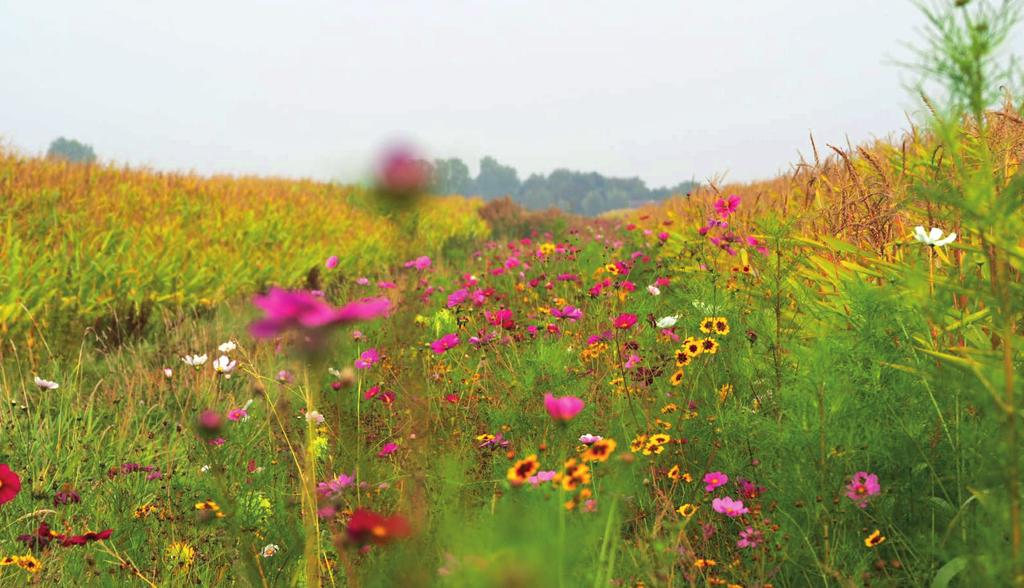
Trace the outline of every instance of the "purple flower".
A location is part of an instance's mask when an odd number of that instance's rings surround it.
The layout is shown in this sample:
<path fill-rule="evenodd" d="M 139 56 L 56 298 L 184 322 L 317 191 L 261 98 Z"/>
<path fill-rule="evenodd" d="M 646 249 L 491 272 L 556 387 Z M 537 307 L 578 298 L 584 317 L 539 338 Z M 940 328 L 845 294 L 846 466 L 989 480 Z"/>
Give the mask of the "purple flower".
<path fill-rule="evenodd" d="M 390 301 L 385 298 L 376 298 L 353 302 L 341 308 L 332 307 L 322 299 L 307 291 L 288 291 L 274 286 L 265 296 L 256 295 L 253 299 L 253 303 L 264 310 L 266 317 L 251 324 L 250 331 L 255 338 L 272 338 L 289 329 L 310 330 L 323 328 L 376 318 L 384 315 L 390 310 Z"/>

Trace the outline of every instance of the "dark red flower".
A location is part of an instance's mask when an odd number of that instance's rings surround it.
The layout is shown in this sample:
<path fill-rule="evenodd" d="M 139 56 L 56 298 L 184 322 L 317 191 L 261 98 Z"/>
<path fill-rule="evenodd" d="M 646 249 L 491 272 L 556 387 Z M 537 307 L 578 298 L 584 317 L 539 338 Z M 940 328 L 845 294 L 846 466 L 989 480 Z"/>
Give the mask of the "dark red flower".
<path fill-rule="evenodd" d="M 366 509 L 358 509 L 352 515 L 347 526 L 347 533 L 349 540 L 358 545 L 375 544 L 385 544 L 397 539 L 408 536 L 411 531 L 407 520 L 399 514 L 387 517 Z"/>

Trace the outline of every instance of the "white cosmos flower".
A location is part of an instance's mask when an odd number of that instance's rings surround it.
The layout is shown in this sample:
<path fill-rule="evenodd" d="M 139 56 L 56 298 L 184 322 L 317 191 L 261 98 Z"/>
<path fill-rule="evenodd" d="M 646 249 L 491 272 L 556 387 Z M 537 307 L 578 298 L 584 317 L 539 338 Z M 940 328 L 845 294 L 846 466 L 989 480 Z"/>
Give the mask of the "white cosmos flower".
<path fill-rule="evenodd" d="M 914 230 L 915 239 L 926 245 L 934 247 L 939 247 L 947 245 L 955 240 L 957 236 L 955 232 L 943 237 L 943 230 L 937 227 L 934 227 L 926 233 L 923 226 L 917 226 Z"/>
<path fill-rule="evenodd" d="M 218 350 L 223 354 L 226 354 L 230 352 L 235 350 L 237 347 L 236 343 L 230 340 L 223 343 L 218 346 Z"/>
<path fill-rule="evenodd" d="M 678 315 L 670 315 L 661 318 L 656 321 L 656 327 L 660 329 L 665 329 L 673 327 L 677 324 L 679 317 Z"/>
<path fill-rule="evenodd" d="M 213 366 L 216 372 L 225 375 L 226 378 L 230 378 L 230 374 L 237 366 L 238 361 L 230 360 L 226 355 L 222 355 L 214 361 Z"/>
<path fill-rule="evenodd" d="M 173 371 L 170 367 L 166 367 L 162 369 L 164 376 L 168 379 L 172 378 L 173 376 Z"/>
<path fill-rule="evenodd" d="M 706 315 L 717 315 L 721 313 L 722 307 L 718 305 L 709 304 L 699 300 L 693 300 L 692 305 L 702 313 Z"/>
<path fill-rule="evenodd" d="M 200 355 L 185 355 L 181 360 L 187 365 L 194 367 L 198 369 L 207 362 L 208 358 L 207 354 Z"/>
<path fill-rule="evenodd" d="M 659 296 L 661 293 L 660 289 L 656 286 L 652 284 L 647 286 L 647 289 L 650 294 L 654 296 Z"/>
<path fill-rule="evenodd" d="M 263 558 L 268 558 L 274 556 L 280 549 L 279 545 L 273 544 L 268 544 L 262 548 L 261 554 Z"/>
<path fill-rule="evenodd" d="M 317 411 L 311 411 L 305 415 L 307 422 L 319 424 L 323 424 L 325 419 L 323 415 Z"/>
<path fill-rule="evenodd" d="M 59 388 L 59 384 L 56 382 L 44 379 L 34 375 L 34 383 L 42 390 L 53 390 Z"/>
<path fill-rule="evenodd" d="M 206 473 L 210 471 L 211 467 L 211 466 L 207 464 L 208 465 L 204 465 L 200 468 L 200 472 L 202 473 Z"/>

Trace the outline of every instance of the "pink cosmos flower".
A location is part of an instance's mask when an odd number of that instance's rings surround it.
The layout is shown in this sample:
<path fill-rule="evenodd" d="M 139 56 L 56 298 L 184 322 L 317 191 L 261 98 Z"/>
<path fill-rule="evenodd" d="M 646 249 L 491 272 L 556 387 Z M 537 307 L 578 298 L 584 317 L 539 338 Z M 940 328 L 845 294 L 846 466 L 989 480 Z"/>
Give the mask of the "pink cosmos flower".
<path fill-rule="evenodd" d="M 404 267 L 409 268 L 413 268 L 421 271 L 430 268 L 432 264 L 431 258 L 427 256 L 420 256 L 413 260 L 409 261 L 404 264 Z"/>
<path fill-rule="evenodd" d="M 512 311 L 508 309 L 501 309 L 496 311 L 486 311 L 484 312 L 486 320 L 491 324 L 497 326 L 501 326 L 503 329 L 510 330 L 515 328 L 515 324 Z"/>
<path fill-rule="evenodd" d="M 728 496 L 723 498 L 715 498 L 712 502 L 713 509 L 717 512 L 733 518 L 749 513 L 749 509 L 745 507 L 741 500 L 735 500 Z"/>
<path fill-rule="evenodd" d="M 598 441 L 602 440 L 603 437 L 596 435 L 588 434 L 581 435 L 579 439 L 580 443 L 586 445 L 590 445 Z"/>
<path fill-rule="evenodd" d="M 378 457 L 385 457 L 390 455 L 394 453 L 398 449 L 398 445 L 392 442 L 389 442 L 384 445 L 378 453 Z"/>
<path fill-rule="evenodd" d="M 470 296 L 468 288 L 463 288 L 452 292 L 447 299 L 447 308 L 453 308 L 466 301 Z"/>
<path fill-rule="evenodd" d="M 549 471 L 540 471 L 535 475 L 528 478 L 526 481 L 535 487 L 542 483 L 548 482 L 555 478 L 557 472 L 553 470 Z"/>
<path fill-rule="evenodd" d="M 545 407 L 552 418 L 557 421 L 562 422 L 567 422 L 577 415 L 586 406 L 582 399 L 573 396 L 555 397 L 551 393 L 546 393 L 544 399 Z"/>
<path fill-rule="evenodd" d="M 368 285 L 370 282 L 368 278 L 364 277 L 360 277 L 356 279 L 356 283 L 359 285 L 364 286 Z"/>
<path fill-rule="evenodd" d="M 740 204 L 740 197 L 736 195 L 731 195 L 726 199 L 720 199 L 714 203 L 714 207 L 719 216 L 724 219 L 728 217 L 737 210 Z"/>
<path fill-rule="evenodd" d="M 435 354 L 441 354 L 458 345 L 460 341 L 458 335 L 454 333 L 449 333 L 436 340 L 429 345 Z"/>
<path fill-rule="evenodd" d="M 867 504 L 871 497 L 879 494 L 881 489 L 877 475 L 862 471 L 855 473 L 848 485 L 846 496 L 852 500 L 861 508 L 866 508 Z"/>
<path fill-rule="evenodd" d="M 633 368 L 642 361 L 641 357 L 635 354 L 630 354 L 627 360 L 624 365 L 624 369 L 631 369 Z"/>
<path fill-rule="evenodd" d="M 583 312 L 579 308 L 569 305 L 560 308 L 552 308 L 550 311 L 551 316 L 573 321 L 579 320 L 583 316 Z"/>
<path fill-rule="evenodd" d="M 763 540 L 763 534 L 761 531 L 748 526 L 739 533 L 740 538 L 737 542 L 737 547 L 742 548 L 756 548 Z"/>
<path fill-rule="evenodd" d="M 228 420 L 235 421 L 240 421 L 248 416 L 247 410 L 244 408 L 238 408 L 228 411 L 227 416 Z"/>
<path fill-rule="evenodd" d="M 339 263 L 339 258 L 335 255 L 331 255 L 326 261 L 324 266 L 328 269 L 335 269 Z"/>
<path fill-rule="evenodd" d="M 343 489 L 351 485 L 355 480 L 354 476 L 349 476 L 341 473 L 334 479 L 319 483 L 318 486 L 318 492 L 324 496 L 329 498 L 337 495 L 341 493 Z"/>
<path fill-rule="evenodd" d="M 623 313 L 614 319 L 614 326 L 619 329 L 627 329 L 631 327 L 636 323 L 638 318 L 637 315 L 628 313 Z"/>
<path fill-rule="evenodd" d="M 354 363 L 354 367 L 357 369 L 367 369 L 375 364 L 380 360 L 380 356 L 378 352 L 375 348 L 370 348 L 361 353 L 359 358 Z"/>
<path fill-rule="evenodd" d="M 390 301 L 385 298 L 372 298 L 350 303 L 340 308 L 331 307 L 328 303 L 307 291 L 289 291 L 275 287 L 270 289 L 266 295 L 258 295 L 253 298 L 253 303 L 264 310 L 266 317 L 250 324 L 250 333 L 257 338 L 272 338 L 290 329 L 312 330 L 341 325 L 357 321 L 368 320 L 383 316 L 390 310 Z"/>
<path fill-rule="evenodd" d="M 728 483 L 729 479 L 727 475 L 718 471 L 706 473 L 702 480 L 706 483 L 705 489 L 707 492 L 711 492 L 720 487 Z"/>

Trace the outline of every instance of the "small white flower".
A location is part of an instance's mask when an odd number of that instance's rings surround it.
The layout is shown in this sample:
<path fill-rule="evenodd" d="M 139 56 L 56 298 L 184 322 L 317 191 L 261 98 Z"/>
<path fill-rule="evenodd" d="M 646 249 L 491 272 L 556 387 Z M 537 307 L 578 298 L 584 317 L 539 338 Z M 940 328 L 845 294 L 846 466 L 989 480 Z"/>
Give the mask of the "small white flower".
<path fill-rule="evenodd" d="M 337 369 L 333 367 L 329 367 L 328 370 L 330 374 L 337 378 L 341 378 L 341 372 Z"/>
<path fill-rule="evenodd" d="M 218 359 L 216 359 L 212 365 L 217 373 L 222 374 L 227 378 L 230 378 L 231 373 L 237 366 L 237 361 L 231 360 L 225 355 L 221 355 Z"/>
<path fill-rule="evenodd" d="M 207 362 L 208 358 L 209 357 L 205 354 L 201 355 L 186 355 L 181 359 L 185 364 L 196 368 L 197 369 L 199 368 Z"/>
<path fill-rule="evenodd" d="M 166 367 L 162 370 L 164 375 L 166 379 L 171 379 L 173 375 L 173 370 L 170 368 Z"/>
<path fill-rule="evenodd" d="M 588 433 L 580 436 L 579 439 L 580 443 L 582 443 L 586 445 L 590 445 L 597 442 L 602 440 L 604 438 L 598 435 L 593 435 Z"/>
<path fill-rule="evenodd" d="M 309 411 L 305 417 L 307 422 L 314 423 L 314 422 L 318 425 L 323 423 L 325 419 L 323 415 L 317 411 Z"/>
<path fill-rule="evenodd" d="M 934 226 L 927 234 L 923 226 L 917 226 L 914 231 L 915 239 L 926 245 L 934 247 L 939 247 L 947 245 L 955 240 L 957 236 L 955 232 L 943 237 L 943 230 Z"/>
<path fill-rule="evenodd" d="M 229 341 L 223 343 L 218 346 L 218 350 L 223 354 L 229 353 L 237 348 L 237 344 L 233 341 L 229 340 Z"/>
<path fill-rule="evenodd" d="M 654 296 L 659 296 L 661 293 L 660 289 L 656 286 L 652 284 L 647 286 L 647 289 L 650 294 Z"/>
<path fill-rule="evenodd" d="M 264 546 L 261 552 L 262 557 L 267 558 L 274 556 L 280 549 L 279 545 L 273 544 L 269 544 Z"/>
<path fill-rule="evenodd" d="M 673 327 L 677 324 L 679 317 L 678 315 L 670 315 L 661 318 L 656 321 L 657 328 L 661 329 L 665 329 Z"/>
<path fill-rule="evenodd" d="M 210 471 L 211 467 L 211 466 L 207 464 L 208 465 L 204 465 L 200 468 L 200 472 L 202 473 L 206 473 Z"/>
<path fill-rule="evenodd" d="M 59 384 L 57 382 L 44 379 L 34 375 L 34 383 L 42 390 L 53 390 L 59 388 Z"/>

